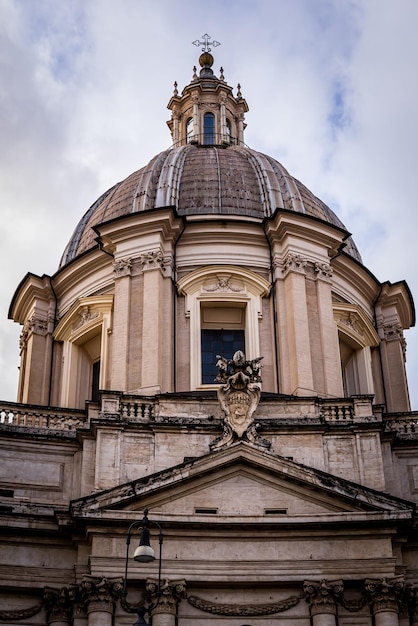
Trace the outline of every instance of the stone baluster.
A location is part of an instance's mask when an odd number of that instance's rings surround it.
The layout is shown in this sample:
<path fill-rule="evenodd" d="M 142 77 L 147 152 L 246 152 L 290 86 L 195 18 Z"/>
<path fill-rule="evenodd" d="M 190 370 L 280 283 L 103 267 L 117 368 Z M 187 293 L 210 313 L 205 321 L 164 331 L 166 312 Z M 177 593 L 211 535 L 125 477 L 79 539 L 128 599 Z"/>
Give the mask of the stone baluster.
<path fill-rule="evenodd" d="M 385 578 L 377 580 L 371 579 L 366 579 L 365 583 L 365 587 L 369 602 L 375 621 L 375 626 L 399 626 L 398 614 L 404 594 L 405 585 L 403 576 L 398 576 L 390 579 Z"/>
<path fill-rule="evenodd" d="M 69 626 L 71 617 L 71 606 L 67 588 L 58 589 L 46 587 L 44 591 L 43 603 L 45 607 L 47 615 L 47 621 L 48 625 L 61 626 Z"/>
<path fill-rule="evenodd" d="M 157 581 L 148 579 L 146 585 L 146 591 L 151 601 L 152 605 L 156 604 L 155 608 L 151 611 L 152 617 L 152 622 L 153 626 L 176 626 L 176 621 L 177 607 L 182 598 L 186 596 L 186 584 L 185 580 L 171 581 L 166 580 L 162 582 L 159 593 Z"/>
<path fill-rule="evenodd" d="M 343 583 L 341 580 L 333 581 L 322 580 L 320 581 L 305 581 L 303 587 L 305 598 L 310 607 L 310 613 L 312 617 L 312 622 L 313 626 L 336 626 L 336 604 L 343 591 Z"/>
<path fill-rule="evenodd" d="M 122 590 L 122 583 L 121 579 L 109 579 L 85 575 L 80 586 L 85 608 L 88 616 L 88 626 L 112 626 L 115 605 L 115 601 L 120 598 Z"/>

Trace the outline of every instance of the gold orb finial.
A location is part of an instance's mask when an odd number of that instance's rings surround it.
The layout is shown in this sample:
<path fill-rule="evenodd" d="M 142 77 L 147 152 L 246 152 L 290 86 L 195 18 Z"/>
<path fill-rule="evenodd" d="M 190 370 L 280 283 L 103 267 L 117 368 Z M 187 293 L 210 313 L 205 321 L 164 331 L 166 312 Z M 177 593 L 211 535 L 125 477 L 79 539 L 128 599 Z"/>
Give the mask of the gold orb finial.
<path fill-rule="evenodd" d="M 214 62 L 214 57 L 208 52 L 204 52 L 200 55 L 199 59 L 199 63 L 202 68 L 205 67 L 212 67 L 212 66 Z"/>

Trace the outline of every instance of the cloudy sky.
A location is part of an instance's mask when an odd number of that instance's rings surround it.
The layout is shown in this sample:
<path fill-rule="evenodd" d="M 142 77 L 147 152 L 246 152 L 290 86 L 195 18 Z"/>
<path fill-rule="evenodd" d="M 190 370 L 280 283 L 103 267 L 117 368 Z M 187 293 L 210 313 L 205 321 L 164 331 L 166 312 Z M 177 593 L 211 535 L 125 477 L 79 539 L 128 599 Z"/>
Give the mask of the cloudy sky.
<path fill-rule="evenodd" d="M 1 231 L 0 332 L 0 399 L 16 400 L 19 327 L 7 319 L 8 307 L 16 287 L 26 273 L 53 274 L 77 221 L 101 193 L 170 145 L 166 107 L 176 79 L 180 89 L 189 83 L 200 51 L 191 43 L 206 33 L 222 43 L 214 51 L 216 73 L 222 65 L 227 83 L 235 87 L 239 81 L 250 108 L 245 139 L 249 146 L 273 156 L 333 208 L 353 234 L 366 266 L 382 281 L 406 280 L 418 303 L 418 244 L 416 240 L 418 159 L 418 4 L 417 0 L 213 0 L 209 3 L 183 0 L 0 0 L 0 227 Z M 408 372 L 413 408 L 418 410 L 418 330 L 406 331 Z"/>

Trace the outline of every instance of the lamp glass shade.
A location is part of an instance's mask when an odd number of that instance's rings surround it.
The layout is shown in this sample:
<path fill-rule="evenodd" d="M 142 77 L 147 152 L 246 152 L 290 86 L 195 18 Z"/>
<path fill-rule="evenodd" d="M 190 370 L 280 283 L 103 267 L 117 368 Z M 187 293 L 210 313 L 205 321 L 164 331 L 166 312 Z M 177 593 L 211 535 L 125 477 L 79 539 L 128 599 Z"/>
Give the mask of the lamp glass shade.
<path fill-rule="evenodd" d="M 150 562 L 155 560 L 155 553 L 153 549 L 150 545 L 139 545 L 136 549 L 134 553 L 134 557 L 133 557 L 135 561 L 145 563 Z"/>

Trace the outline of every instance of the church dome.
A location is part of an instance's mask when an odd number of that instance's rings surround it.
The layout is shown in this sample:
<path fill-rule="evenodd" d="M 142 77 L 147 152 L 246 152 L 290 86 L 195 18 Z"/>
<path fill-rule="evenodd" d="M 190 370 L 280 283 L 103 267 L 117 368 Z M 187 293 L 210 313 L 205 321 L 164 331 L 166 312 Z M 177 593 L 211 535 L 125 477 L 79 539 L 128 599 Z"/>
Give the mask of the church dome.
<path fill-rule="evenodd" d="M 331 209 L 285 169 L 276 159 L 242 145 L 217 145 L 215 141 L 213 145 L 202 145 L 190 143 L 169 149 L 158 154 L 144 167 L 133 173 L 101 195 L 80 220 L 63 254 L 60 265 L 62 267 L 80 255 L 96 246 L 96 234 L 93 228 L 102 223 L 136 212 L 171 206 L 175 207 L 179 216 L 194 216 L 217 215 L 261 219 L 268 218 L 278 209 L 293 211 L 345 228 L 343 224 Z M 351 237 L 346 240 L 345 251 L 361 263 L 361 257 Z"/>

